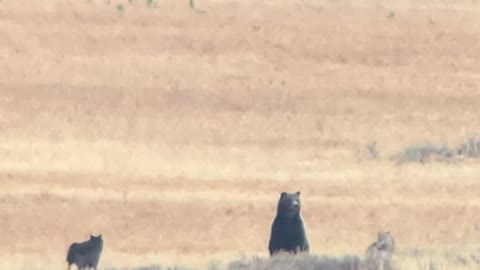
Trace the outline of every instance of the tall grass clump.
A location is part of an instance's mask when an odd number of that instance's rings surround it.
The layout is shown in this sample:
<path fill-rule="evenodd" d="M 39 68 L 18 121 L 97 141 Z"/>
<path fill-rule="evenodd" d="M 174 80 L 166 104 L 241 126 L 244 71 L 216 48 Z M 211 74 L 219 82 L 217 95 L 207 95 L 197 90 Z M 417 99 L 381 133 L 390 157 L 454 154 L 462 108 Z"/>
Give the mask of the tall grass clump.
<path fill-rule="evenodd" d="M 413 145 L 407 147 L 398 153 L 391 156 L 390 160 L 398 164 L 410 163 L 415 162 L 420 163 L 424 163 L 432 161 L 439 161 L 446 162 L 454 160 L 469 159 L 480 159 L 480 136 L 470 136 L 457 147 L 450 148 L 444 145 L 437 145 L 429 143 Z"/>
<path fill-rule="evenodd" d="M 446 161 L 450 160 L 453 156 L 453 152 L 447 147 L 443 145 L 425 144 L 419 144 L 415 145 L 409 146 L 400 152 L 391 156 L 390 160 L 398 164 L 402 164 L 406 163 L 415 162 L 423 163 L 434 160 L 441 161 Z"/>
<path fill-rule="evenodd" d="M 181 266 L 176 265 L 174 266 L 163 267 L 159 265 L 150 265 L 148 266 L 131 267 L 125 268 L 105 268 L 105 270 L 195 270 L 193 269 Z"/>
<path fill-rule="evenodd" d="M 364 265 L 361 259 L 355 256 L 350 255 L 338 257 L 318 256 L 305 254 L 296 256 L 288 255 L 280 255 L 269 258 L 254 258 L 250 260 L 241 260 L 232 262 L 228 265 L 227 270 L 305 270 L 316 270 L 320 269 L 329 270 L 359 270 L 364 269 Z"/>
<path fill-rule="evenodd" d="M 480 158 L 480 137 L 478 136 L 470 136 L 467 140 L 459 145 L 456 149 L 456 153 L 457 155 L 461 155 L 467 158 L 473 158 L 475 159 Z"/>

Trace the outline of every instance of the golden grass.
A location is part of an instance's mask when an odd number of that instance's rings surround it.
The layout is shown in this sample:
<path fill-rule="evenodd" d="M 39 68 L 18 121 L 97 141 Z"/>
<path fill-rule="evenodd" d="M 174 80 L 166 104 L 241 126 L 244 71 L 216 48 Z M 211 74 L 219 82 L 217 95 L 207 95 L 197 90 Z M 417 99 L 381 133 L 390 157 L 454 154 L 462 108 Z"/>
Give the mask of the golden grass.
<path fill-rule="evenodd" d="M 449 250 L 467 254 L 475 253 L 480 239 L 477 215 L 479 208 L 478 161 L 395 166 L 386 158 L 410 144 L 426 142 L 456 145 L 479 130 L 478 103 L 480 39 L 478 5 L 471 1 L 433 1 L 411 4 L 401 1 L 242 1 L 197 1 L 200 9 L 209 11 L 205 16 L 193 13 L 186 3 L 159 2 L 156 9 L 127 5 L 123 15 L 101 1 L 81 2 L 50 0 L 25 3 L 18 1 L 1 2 L 0 95 L 0 260 L 7 269 L 23 269 L 32 265 L 42 270 L 63 268 L 66 249 L 71 242 L 85 240 L 89 234 L 103 233 L 106 247 L 100 266 L 146 265 L 152 263 L 202 266 L 213 260 L 230 260 L 243 254 L 264 256 L 279 192 L 301 190 L 313 254 L 361 254 L 380 229 L 390 229 L 397 239 L 401 269 L 425 269 L 424 262 L 407 252 L 416 247 L 430 250 L 420 259 L 440 261 L 446 269 L 462 269 L 444 254 Z M 372 140 L 378 140 L 381 159 L 366 161 L 358 153 Z M 386 18 L 391 10 L 396 14 L 393 19 Z"/>

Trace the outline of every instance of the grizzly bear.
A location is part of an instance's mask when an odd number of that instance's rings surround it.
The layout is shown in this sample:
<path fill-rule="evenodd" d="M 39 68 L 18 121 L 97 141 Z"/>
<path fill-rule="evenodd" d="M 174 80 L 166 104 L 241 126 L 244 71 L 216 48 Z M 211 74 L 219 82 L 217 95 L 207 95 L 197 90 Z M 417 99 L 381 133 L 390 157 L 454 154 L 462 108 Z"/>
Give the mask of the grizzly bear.
<path fill-rule="evenodd" d="M 305 253 L 309 253 L 309 244 L 307 239 L 306 228 L 300 212 L 301 208 L 300 195 L 300 191 L 294 193 L 282 192 L 278 202 L 277 213 L 271 228 L 271 235 L 269 243 L 269 248 L 270 256 L 276 255 L 277 253 L 284 252 L 296 254 L 300 252 Z"/>

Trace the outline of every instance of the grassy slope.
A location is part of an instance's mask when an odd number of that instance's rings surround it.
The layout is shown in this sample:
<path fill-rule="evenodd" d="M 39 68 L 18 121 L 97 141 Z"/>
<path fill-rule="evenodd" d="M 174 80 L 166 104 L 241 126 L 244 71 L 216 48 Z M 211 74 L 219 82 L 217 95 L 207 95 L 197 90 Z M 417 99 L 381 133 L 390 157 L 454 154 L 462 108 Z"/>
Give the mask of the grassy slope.
<path fill-rule="evenodd" d="M 0 74 L 0 178 L 1 260 L 12 269 L 20 269 L 33 262 L 40 267 L 61 268 L 67 244 L 86 238 L 89 233 L 102 232 L 107 242 L 102 264 L 115 266 L 161 263 L 200 265 L 214 259 L 231 259 L 243 254 L 266 255 L 266 243 L 279 191 L 302 190 L 305 214 L 314 254 L 361 254 L 379 228 L 391 229 L 402 251 L 418 246 L 472 253 L 479 239 L 476 214 L 480 207 L 477 163 L 473 162 L 395 167 L 383 157 L 410 144 L 425 141 L 456 144 L 478 130 L 479 78 L 477 71 L 480 53 L 478 7 L 475 3 L 434 1 L 421 5 L 370 1 L 333 3 L 312 1 L 238 2 L 201 1 L 198 7 L 209 11 L 204 17 L 191 12 L 187 4 L 158 3 L 156 10 L 127 5 L 123 16 L 111 5 L 50 0 L 37 3 L 4 2 L 0 30 L 6 36 L 0 47 L 0 57 L 5 66 Z M 359 161 L 356 152 L 373 139 L 380 143 L 381 161 Z M 393 9 L 395 18 L 386 18 Z"/>

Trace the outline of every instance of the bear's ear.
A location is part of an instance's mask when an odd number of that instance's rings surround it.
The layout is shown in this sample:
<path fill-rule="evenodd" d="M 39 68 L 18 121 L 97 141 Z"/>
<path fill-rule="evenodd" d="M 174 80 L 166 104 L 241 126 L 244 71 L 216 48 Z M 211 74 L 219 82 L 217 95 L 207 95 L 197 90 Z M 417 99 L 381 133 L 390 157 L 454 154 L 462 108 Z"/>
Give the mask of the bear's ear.
<path fill-rule="evenodd" d="M 102 234 L 100 234 L 99 233 L 98 238 L 102 238 Z"/>
<path fill-rule="evenodd" d="M 300 196 L 301 192 L 299 191 L 296 192 L 297 196 Z"/>
<path fill-rule="evenodd" d="M 286 192 L 282 192 L 281 194 L 281 198 L 282 198 L 288 193 Z"/>

